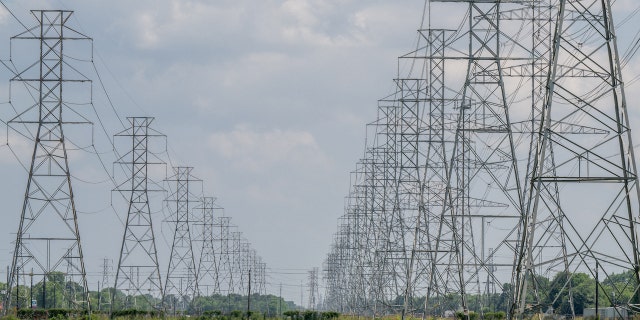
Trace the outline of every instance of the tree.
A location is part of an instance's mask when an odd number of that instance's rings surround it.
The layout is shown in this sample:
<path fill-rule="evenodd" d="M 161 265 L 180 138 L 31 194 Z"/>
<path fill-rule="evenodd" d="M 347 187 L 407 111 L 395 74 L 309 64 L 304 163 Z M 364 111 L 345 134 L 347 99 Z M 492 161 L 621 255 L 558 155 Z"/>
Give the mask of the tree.
<path fill-rule="evenodd" d="M 579 273 L 559 272 L 553 279 L 550 284 L 550 288 L 545 303 L 552 306 L 556 313 L 565 314 L 572 314 L 571 297 L 573 301 L 573 309 L 576 314 L 583 314 L 584 308 L 593 306 L 595 299 L 595 280 L 590 278 L 586 273 Z"/>

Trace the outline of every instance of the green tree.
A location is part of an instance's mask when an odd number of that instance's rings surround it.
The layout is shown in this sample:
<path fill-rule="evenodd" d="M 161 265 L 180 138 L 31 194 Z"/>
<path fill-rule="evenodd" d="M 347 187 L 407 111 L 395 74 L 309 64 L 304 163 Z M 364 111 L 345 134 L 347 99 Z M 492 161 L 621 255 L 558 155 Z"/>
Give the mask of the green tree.
<path fill-rule="evenodd" d="M 570 297 L 572 297 L 573 303 L 573 309 L 576 314 L 582 314 L 584 309 L 593 305 L 595 298 L 595 280 L 590 278 L 586 273 L 578 273 L 560 272 L 554 277 L 549 286 L 548 294 L 545 303 L 554 307 L 555 313 L 564 314 L 572 314 Z"/>

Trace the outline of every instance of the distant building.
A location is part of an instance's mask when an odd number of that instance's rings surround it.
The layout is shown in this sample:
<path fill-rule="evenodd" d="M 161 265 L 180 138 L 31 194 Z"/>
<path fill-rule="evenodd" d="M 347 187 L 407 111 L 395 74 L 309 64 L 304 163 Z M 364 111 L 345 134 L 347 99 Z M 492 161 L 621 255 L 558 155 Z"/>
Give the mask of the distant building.
<path fill-rule="evenodd" d="M 598 308 L 599 312 L 599 316 L 601 320 L 604 319 L 629 319 L 628 313 L 627 309 L 620 307 L 609 307 L 605 308 Z M 586 318 L 590 317 L 595 318 L 596 316 L 596 308 L 585 308 L 583 312 L 583 317 Z"/>

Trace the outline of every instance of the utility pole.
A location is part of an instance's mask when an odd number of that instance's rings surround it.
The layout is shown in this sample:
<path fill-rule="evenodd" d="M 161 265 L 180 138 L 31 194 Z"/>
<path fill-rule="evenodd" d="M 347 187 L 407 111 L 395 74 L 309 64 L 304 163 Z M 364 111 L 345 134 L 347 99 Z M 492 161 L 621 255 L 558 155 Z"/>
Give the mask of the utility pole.
<path fill-rule="evenodd" d="M 30 298 L 29 305 L 30 309 L 33 309 L 33 268 L 29 274 L 30 278 Z"/>
<path fill-rule="evenodd" d="M 597 260 L 596 259 L 595 272 L 596 289 L 595 296 L 595 319 L 600 319 L 599 316 L 599 264 Z"/>
<path fill-rule="evenodd" d="M 46 282 L 47 284 L 47 275 L 43 275 L 43 280 L 42 295 L 42 299 L 43 303 L 42 308 L 45 309 L 47 308 L 46 297 L 46 293 L 47 287 Z"/>
<path fill-rule="evenodd" d="M 278 313 L 278 317 L 281 317 L 282 315 L 282 283 L 280 283 L 279 288 L 279 300 Z"/>
<path fill-rule="evenodd" d="M 248 287 L 247 306 L 247 319 L 250 319 L 251 314 L 250 313 L 251 291 L 251 267 L 248 271 Z"/>

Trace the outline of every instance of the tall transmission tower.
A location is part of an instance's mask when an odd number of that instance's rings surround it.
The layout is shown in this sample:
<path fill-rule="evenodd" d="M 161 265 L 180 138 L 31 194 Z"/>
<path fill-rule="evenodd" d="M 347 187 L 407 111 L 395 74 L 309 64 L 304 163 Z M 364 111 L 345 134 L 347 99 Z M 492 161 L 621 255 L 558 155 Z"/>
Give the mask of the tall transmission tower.
<path fill-rule="evenodd" d="M 235 285 L 234 280 L 236 276 L 234 270 L 233 257 L 231 253 L 232 244 L 231 243 L 231 230 L 232 226 L 230 222 L 231 218 L 226 216 L 214 217 L 214 227 L 217 231 L 213 233 L 213 240 L 216 245 L 214 253 L 217 257 L 216 258 L 218 270 L 218 279 L 221 292 L 224 292 L 228 294 L 233 293 Z"/>
<path fill-rule="evenodd" d="M 27 126 L 37 125 L 32 134 L 34 145 L 27 184 L 14 249 L 5 304 L 5 311 L 14 303 L 18 308 L 30 305 L 18 295 L 19 286 L 24 286 L 29 275 L 44 282 L 48 282 L 63 294 L 64 299 L 55 305 L 44 304 L 48 307 L 66 307 L 82 309 L 90 309 L 86 275 L 68 159 L 67 141 L 63 129 L 71 123 L 86 123 L 86 121 L 72 122 L 62 116 L 74 113 L 74 105 L 68 104 L 63 94 L 73 84 L 78 85 L 90 81 L 70 65 L 63 49 L 70 40 L 92 40 L 88 37 L 72 29 L 68 24 L 73 11 L 57 10 L 32 11 L 32 15 L 37 19 L 38 25 L 12 38 L 12 40 L 38 40 L 39 61 L 16 74 L 12 81 L 22 82 L 34 98 L 34 104 L 9 122 Z"/>
<path fill-rule="evenodd" d="M 232 261 L 232 269 L 235 275 L 234 280 L 234 288 L 229 292 L 240 293 L 245 293 L 245 283 L 246 277 L 244 274 L 245 269 L 244 267 L 242 233 L 239 231 L 233 231 L 230 236 L 230 253 Z"/>
<path fill-rule="evenodd" d="M 110 277 L 113 271 L 113 263 L 111 259 L 105 257 L 103 260 L 103 264 L 102 279 L 99 295 L 98 310 L 102 311 L 104 305 L 111 305 L 111 293 L 102 295 L 102 291 L 110 285 Z M 107 291 L 110 292 L 111 290 Z"/>
<path fill-rule="evenodd" d="M 468 50 L 466 78 L 461 93 L 462 100 L 458 108 L 454 144 L 447 174 L 445 179 L 446 187 L 439 229 L 434 248 L 433 263 L 443 260 L 449 261 L 447 266 L 434 266 L 430 287 L 438 285 L 459 296 L 461 307 L 465 315 L 469 314 L 469 295 L 480 295 L 483 290 L 480 280 L 493 272 L 486 263 L 495 256 L 504 257 L 503 267 L 512 268 L 514 251 L 512 244 L 518 240 L 517 233 L 524 210 L 524 204 L 509 108 L 502 68 L 505 60 L 510 59 L 502 53 L 502 43 L 506 37 L 497 22 L 501 11 L 501 1 L 466 1 L 468 5 L 466 20 L 468 24 L 467 38 Z M 478 232 L 488 219 L 501 226 L 502 232 L 494 232 L 488 237 Z M 435 270 L 452 275 L 442 282 L 435 275 Z M 494 248 L 493 256 L 487 256 L 486 243 Z"/>
<path fill-rule="evenodd" d="M 308 308 L 311 310 L 316 310 L 318 300 L 319 296 L 318 275 L 318 268 L 314 268 L 308 272 L 308 286 L 309 290 L 308 303 Z"/>
<path fill-rule="evenodd" d="M 173 176 L 165 181 L 175 183 L 175 188 L 172 194 L 167 198 L 167 202 L 171 204 L 170 208 L 175 214 L 175 220 L 170 222 L 175 224 L 174 234 L 164 291 L 163 300 L 174 312 L 178 310 L 186 310 L 199 292 L 196 260 L 194 254 L 191 230 L 193 226 L 192 210 L 200 194 L 194 194 L 194 184 L 202 181 L 191 175 L 192 167 L 175 167 Z"/>
<path fill-rule="evenodd" d="M 202 232 L 201 236 L 202 246 L 197 272 L 198 278 L 198 285 L 199 289 L 204 291 L 203 293 L 207 296 L 220 293 L 219 269 L 214 241 L 214 215 L 215 211 L 222 211 L 222 208 L 216 205 L 214 197 L 203 197 L 200 207 L 195 209 L 201 209 L 202 215 Z"/>
<path fill-rule="evenodd" d="M 606 278 L 619 273 L 625 280 L 621 282 L 612 282 L 606 291 L 600 288 L 601 305 L 615 304 L 627 309 L 640 302 L 638 291 L 640 284 L 637 223 L 640 198 L 635 157 L 623 80 L 611 5 L 611 1 L 572 1 L 560 0 L 558 4 L 544 101 L 540 115 L 530 187 L 530 205 L 522 248 L 518 257 L 518 269 L 513 313 L 516 318 L 533 311 L 527 307 L 528 287 L 536 277 L 552 270 L 560 270 L 553 278 L 550 302 L 542 308 L 560 308 L 562 312 L 574 314 L 582 312 L 575 309 L 572 284 L 576 275 L 582 273 L 594 277 Z M 608 133 L 597 137 L 565 134 L 554 124 L 560 121 L 571 124 L 586 125 Z M 549 239 L 563 244 L 560 253 L 555 246 L 544 245 Z M 547 227 L 539 223 L 545 219 L 552 219 Z M 616 317 L 622 318 L 621 309 L 616 308 Z M 622 293 L 627 289 L 634 293 L 629 296 Z M 562 241 L 558 241 L 557 234 L 562 235 Z"/>
<path fill-rule="evenodd" d="M 127 173 L 127 179 L 115 188 L 128 199 L 128 213 L 120 251 L 111 301 L 115 301 L 116 289 L 127 293 L 127 300 L 121 304 L 124 308 L 133 308 L 128 298 L 132 296 L 142 296 L 146 301 L 145 308 L 156 308 L 155 303 L 147 298 L 152 297 L 161 298 L 163 292 L 158 261 L 155 237 L 153 227 L 149 193 L 163 189 L 155 187 L 149 176 L 149 170 L 152 165 L 163 165 L 165 164 L 150 151 L 151 140 L 155 138 L 163 139 L 165 136 L 150 127 L 154 119 L 150 117 L 128 117 L 130 127 L 114 136 L 124 139 L 128 148 L 116 162 L 122 166 Z M 111 310 L 117 304 L 112 302 Z"/>

